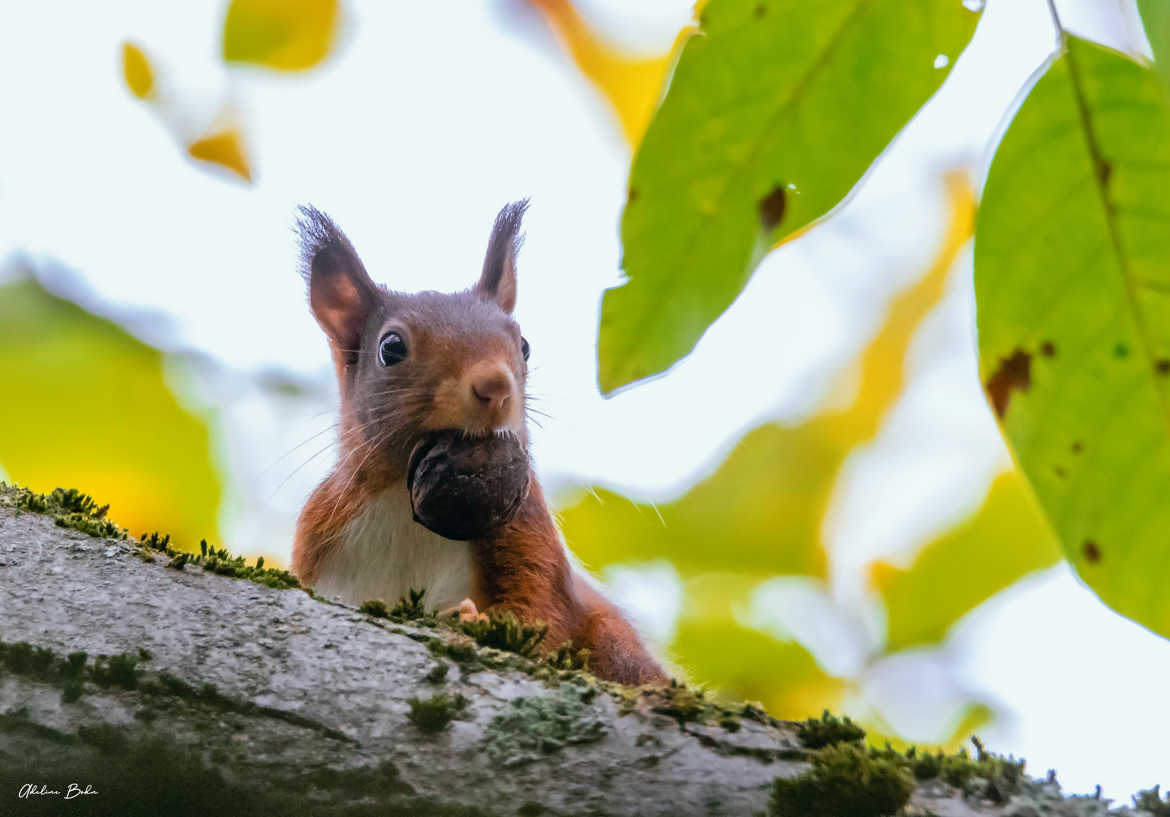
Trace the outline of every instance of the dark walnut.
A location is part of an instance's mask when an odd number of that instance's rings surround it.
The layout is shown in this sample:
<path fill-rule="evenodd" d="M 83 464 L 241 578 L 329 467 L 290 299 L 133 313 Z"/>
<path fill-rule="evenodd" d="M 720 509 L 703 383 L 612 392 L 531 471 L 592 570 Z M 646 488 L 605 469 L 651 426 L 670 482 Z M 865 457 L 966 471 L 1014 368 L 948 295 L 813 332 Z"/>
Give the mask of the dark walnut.
<path fill-rule="evenodd" d="M 411 455 L 407 480 L 414 520 L 447 539 L 464 540 L 487 538 L 510 520 L 528 493 L 529 463 L 527 449 L 514 438 L 495 435 L 470 439 L 460 430 L 442 430 L 430 434 L 416 445 Z"/>

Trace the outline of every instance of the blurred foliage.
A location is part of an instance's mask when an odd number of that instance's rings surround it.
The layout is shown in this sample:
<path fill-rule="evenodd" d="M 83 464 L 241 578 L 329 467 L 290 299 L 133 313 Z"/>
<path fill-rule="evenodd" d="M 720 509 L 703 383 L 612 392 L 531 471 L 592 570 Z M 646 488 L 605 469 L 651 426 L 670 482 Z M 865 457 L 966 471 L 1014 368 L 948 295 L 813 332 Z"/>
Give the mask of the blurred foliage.
<path fill-rule="evenodd" d="M 591 26 L 569 0 L 527 0 L 530 4 L 542 13 L 565 50 L 581 72 L 605 97 L 618 119 L 627 142 L 632 148 L 637 146 L 657 104 L 672 57 L 694 30 L 691 26 L 683 27 L 676 38 L 674 48 L 668 54 L 653 56 L 630 55 L 611 44 Z"/>
<path fill-rule="evenodd" d="M 1062 34 L 1063 49 L 1028 93 L 995 154 L 977 224 L 976 265 L 981 375 L 1022 469 L 997 476 L 981 506 L 953 529 L 927 543 L 908 566 L 870 565 L 869 585 L 886 609 L 887 638 L 871 664 L 896 651 L 938 645 L 960 617 L 1017 579 L 1058 559 L 1058 540 L 1081 577 L 1115 609 L 1170 635 L 1168 529 L 1170 513 L 1158 490 L 1170 477 L 1170 357 L 1168 213 L 1161 201 L 1170 178 L 1170 3 L 1138 0 L 1157 63 L 1153 67 Z M 981 3 L 937 0 L 826 0 L 710 0 L 696 4 L 698 26 L 683 27 L 668 54 L 627 54 L 590 26 L 569 0 L 526 0 L 543 16 L 569 58 L 607 100 L 634 155 L 622 228 L 626 283 L 605 293 L 599 336 L 599 381 L 604 392 L 663 371 L 686 354 L 737 295 L 770 248 L 799 236 L 838 205 L 944 79 L 973 33 Z M 936 260 L 924 277 L 892 300 L 884 323 L 839 384 L 858 384 L 848 405 L 829 405 L 798 426 L 769 423 L 745 434 L 714 472 L 674 501 L 653 507 L 601 489 L 564 511 L 564 531 L 574 550 L 594 567 L 669 559 L 683 581 L 684 601 L 671 652 L 692 676 L 732 694 L 763 701 L 778 716 L 812 716 L 858 690 L 852 679 L 832 677 L 802 644 L 761 631 L 748 618 L 754 593 L 775 576 L 799 577 L 827 597 L 832 564 L 822 534 L 845 460 L 872 440 L 902 390 L 907 347 L 923 319 L 940 300 L 948 271 L 972 232 L 974 197 L 964 176 L 949 178 L 951 217 Z M 0 463 L 16 478 L 43 489 L 66 480 L 115 498 L 117 518 L 147 527 L 161 523 L 189 538 L 209 534 L 220 490 L 207 455 L 207 429 L 174 401 L 162 377 L 161 356 L 118 329 L 23 281 L 5 290 L 0 338 L 17 374 L 8 384 L 19 414 L 0 438 Z M 335 47 L 341 16 L 339 0 L 231 0 L 223 20 L 225 62 L 298 72 L 320 65 Z M 152 108 L 192 157 L 252 180 L 246 133 L 229 109 L 195 137 L 181 130 L 157 67 L 138 45 L 124 44 L 121 69 L 129 91 Z M 990 716 L 986 706 L 971 701 L 950 741 L 955 742 Z M 82 367 L 68 355 L 86 348 Z"/>
<path fill-rule="evenodd" d="M 250 65 L 290 72 L 306 71 L 319 65 L 332 51 L 336 43 L 341 17 L 340 0 L 232 0 L 226 11 L 223 29 L 223 59 L 229 64 Z M 211 123 L 193 134 L 182 112 L 189 105 L 172 90 L 167 97 L 158 93 L 156 69 L 140 46 L 125 41 L 122 47 L 123 78 L 131 94 L 148 104 L 164 126 L 174 135 L 190 158 L 228 171 L 245 182 L 252 183 L 254 175 L 243 124 L 230 106 L 225 103 Z"/>
<path fill-rule="evenodd" d="M 728 693 L 761 701 L 778 717 L 805 717 L 838 705 L 849 682 L 829 676 L 799 643 L 781 640 L 743 623 L 753 593 L 764 581 L 780 575 L 806 576 L 824 588 L 830 571 L 823 535 L 830 500 L 847 457 L 875 437 L 881 422 L 903 390 L 906 351 L 922 320 L 941 300 L 949 271 L 972 232 L 975 197 L 964 173 L 947 176 L 951 216 L 936 258 L 923 277 L 893 300 L 884 323 L 856 361 L 858 385 L 852 401 L 844 407 L 830 406 L 796 427 L 771 422 L 744 435 L 718 470 L 676 500 L 656 506 L 632 502 L 610 491 L 596 490 L 561 512 L 562 528 L 571 549 L 591 567 L 669 559 L 684 583 L 683 614 L 669 652 L 688 672 Z M 909 609 L 890 596 L 890 652 L 915 643 L 939 643 L 955 621 L 994 592 L 1025 573 L 1056 561 L 1057 549 L 1017 476 L 1002 476 L 973 521 L 930 544 L 912 570 L 879 569 L 879 590 L 895 585 L 915 591 Z M 971 552 L 984 535 L 1002 535 L 1002 540 L 984 546 L 989 553 Z M 852 379 L 853 371 L 840 373 L 843 381 Z"/>
<path fill-rule="evenodd" d="M 232 0 L 225 16 L 223 36 L 223 59 L 230 63 L 245 63 L 287 71 L 303 71 L 317 66 L 329 53 L 336 39 L 340 15 L 339 0 Z"/>
<path fill-rule="evenodd" d="M 4 422 L 0 426 L 0 465 L 11 478 L 39 492 L 49 492 L 61 484 L 85 486 L 111 504 L 109 516 L 135 533 L 158 529 L 170 530 L 177 541 L 189 549 L 203 538 L 218 538 L 217 514 L 221 497 L 220 479 L 212 461 L 208 421 L 180 405 L 167 385 L 163 355 L 114 324 L 48 292 L 28 278 L 0 287 L 0 369 L 3 373 Z"/>
<path fill-rule="evenodd" d="M 159 89 L 156 67 L 141 48 L 129 42 L 124 42 L 122 48 L 123 79 L 130 92 L 149 107 L 162 124 L 182 144 L 187 155 L 200 162 L 204 162 L 229 171 L 245 182 L 252 182 L 252 171 L 242 129 L 230 108 L 223 108 L 207 130 L 192 137 L 189 134 L 189 126 L 178 113 L 183 109 Z"/>
<path fill-rule="evenodd" d="M 193 159 L 214 163 L 231 171 L 247 182 L 252 182 L 252 173 L 244 142 L 244 138 L 238 127 L 228 126 L 208 133 L 196 139 L 188 145 L 187 152 Z"/>
<path fill-rule="evenodd" d="M 1163 492 L 1170 483 L 1170 262 L 1170 212 L 1165 203 L 1170 185 L 1170 93 L 1153 68 L 1111 50 L 1069 37 L 1066 52 L 1054 59 L 1027 96 L 999 145 L 987 181 L 979 219 L 975 261 L 981 372 L 1008 439 L 1078 574 L 1110 606 L 1162 635 L 1170 635 L 1170 506 Z"/>
<path fill-rule="evenodd" d="M 902 569 L 880 561 L 871 567 L 871 586 L 884 600 L 887 613 L 887 652 L 942 643 L 951 623 L 1027 573 L 1055 564 L 1060 558 L 1059 546 L 1026 483 L 1016 471 L 997 476 L 981 508 L 953 530 L 932 541 L 920 551 L 909 568 Z"/>
<path fill-rule="evenodd" d="M 1166 82 L 1170 86 L 1170 4 L 1164 0 L 1137 0 L 1137 4 L 1155 60 L 1155 68 Z"/>
<path fill-rule="evenodd" d="M 686 597 L 670 653 L 692 678 L 731 696 L 762 703 L 769 713 L 778 717 L 809 715 L 839 706 L 847 689 L 847 681 L 833 677 L 822 668 L 808 650 L 796 641 L 780 639 L 742 623 L 735 607 L 743 604 L 750 586 L 740 575 L 710 574 L 685 583 Z"/>
<path fill-rule="evenodd" d="M 895 135 L 944 80 L 949 71 L 931 67 L 939 53 L 954 58 L 968 42 L 979 16 L 958 3 L 935 0 L 806 3 L 801 0 L 710 0 L 699 14 L 699 33 L 685 41 L 666 94 L 634 158 L 622 228 L 625 283 L 604 293 L 598 350 L 600 384 L 604 393 L 664 370 L 691 350 L 709 324 L 732 303 L 767 250 L 779 239 L 823 216 L 840 202 Z"/>
<path fill-rule="evenodd" d="M 129 42 L 124 42 L 122 49 L 123 74 L 127 86 L 133 95 L 140 99 L 147 99 L 154 91 L 154 82 L 153 71 L 146 55 L 142 49 Z"/>

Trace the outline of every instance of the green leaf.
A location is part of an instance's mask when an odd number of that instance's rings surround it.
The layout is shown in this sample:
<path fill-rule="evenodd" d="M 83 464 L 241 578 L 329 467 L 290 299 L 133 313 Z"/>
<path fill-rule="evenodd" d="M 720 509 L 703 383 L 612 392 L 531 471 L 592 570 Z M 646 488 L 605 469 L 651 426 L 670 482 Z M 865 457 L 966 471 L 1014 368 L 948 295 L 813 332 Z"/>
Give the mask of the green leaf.
<path fill-rule="evenodd" d="M 0 463 L 13 480 L 44 493 L 56 487 L 76 487 L 111 505 L 108 518 L 136 534 L 157 529 L 170 534 L 181 546 L 192 547 L 203 537 L 217 541 L 217 518 L 222 488 L 213 462 L 208 424 L 179 404 L 167 385 L 162 353 L 134 338 L 121 328 L 45 291 L 32 279 L 24 279 L 0 288 L 0 398 L 4 419 L 0 426 Z"/>
<path fill-rule="evenodd" d="M 634 159 L 622 229 L 626 283 L 605 293 L 599 339 L 600 384 L 604 393 L 667 368 L 692 349 L 708 325 L 729 306 L 772 244 L 820 218 L 840 202 L 907 121 L 941 84 L 948 70 L 932 67 L 940 54 L 953 64 L 972 34 L 978 17 L 956 0 L 711 0 L 701 12 L 700 31 L 686 42 L 663 103 L 654 118 Z"/>
<path fill-rule="evenodd" d="M 846 454 L 832 435 L 833 424 L 815 421 L 799 428 L 767 425 L 748 433 L 714 474 L 674 501 L 656 505 L 637 503 L 606 490 L 595 491 L 561 513 L 562 527 L 571 550 L 590 565 L 633 563 L 668 558 L 683 578 L 714 571 L 741 572 L 762 579 L 781 574 L 826 577 L 827 560 L 819 529 L 838 470 Z"/>
<path fill-rule="evenodd" d="M 1165 0 L 1138 0 L 1138 6 L 1144 26 L 1155 60 L 1155 67 L 1164 79 L 1170 82 L 1170 3 Z"/>
<path fill-rule="evenodd" d="M 972 609 L 1028 573 L 1054 564 L 1061 556 L 1059 545 L 1023 478 L 1014 470 L 996 477 L 981 508 L 959 526 L 924 546 L 907 570 L 879 562 L 871 570 L 871 584 L 883 598 L 887 612 L 886 652 L 894 652 L 912 647 L 941 644 L 953 624 Z"/>
<path fill-rule="evenodd" d="M 885 320 L 846 376 L 856 392 L 850 405 L 830 407 L 798 426 L 765 425 L 744 436 L 717 471 L 677 500 L 656 506 L 634 503 L 608 491 L 596 491 L 562 513 L 562 527 L 571 548 L 589 564 L 597 566 L 669 558 L 684 579 L 714 571 L 739 571 L 756 581 L 776 575 L 789 574 L 826 577 L 827 561 L 822 535 L 823 519 L 840 469 L 853 448 L 871 439 L 903 388 L 906 351 L 920 323 L 941 299 L 949 270 L 971 234 L 975 202 L 966 176 L 949 173 L 946 179 L 950 215 L 936 257 L 922 278 L 892 299 Z"/>
<path fill-rule="evenodd" d="M 328 55 L 336 39 L 340 12 L 338 0 L 232 0 L 226 14 L 223 35 L 223 55 L 226 62 L 248 63 L 286 71 L 303 71 L 316 66 Z"/>
<path fill-rule="evenodd" d="M 1111 607 L 1166 636 L 1170 629 L 1170 504 L 1165 493 L 1170 483 L 1170 221 L 1170 110 L 1165 87 L 1153 70 L 1109 49 L 1071 38 L 1065 53 L 1054 60 L 1028 95 L 1003 138 L 989 172 L 976 229 L 975 268 L 981 370 L 992 404 L 1020 463 L 1078 575 Z"/>

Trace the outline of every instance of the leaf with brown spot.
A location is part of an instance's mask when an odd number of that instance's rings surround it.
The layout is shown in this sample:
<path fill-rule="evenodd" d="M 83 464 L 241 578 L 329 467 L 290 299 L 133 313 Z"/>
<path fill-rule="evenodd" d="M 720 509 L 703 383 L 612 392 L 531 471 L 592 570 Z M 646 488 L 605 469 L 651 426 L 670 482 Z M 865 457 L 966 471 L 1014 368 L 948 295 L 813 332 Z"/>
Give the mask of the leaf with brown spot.
<path fill-rule="evenodd" d="M 1030 387 L 1031 381 L 1030 365 L 1032 356 L 1018 348 L 1009 357 L 1000 359 L 998 367 L 986 382 L 985 388 L 997 416 L 1002 419 L 1007 411 L 1013 390 L 1025 391 Z"/>
<path fill-rule="evenodd" d="M 783 218 L 786 209 L 787 193 L 783 185 L 776 185 L 769 193 L 760 200 L 759 207 L 761 226 L 765 233 L 769 234 L 779 226 Z"/>
<path fill-rule="evenodd" d="M 1095 564 L 1101 561 L 1101 551 L 1099 545 L 1092 540 L 1086 540 L 1083 545 L 1083 553 L 1086 561 Z"/>
<path fill-rule="evenodd" d="M 1170 362 L 1170 277 L 1170 213 L 1165 194 L 1170 188 L 1170 85 L 1146 62 L 1070 36 L 1063 52 L 1054 56 L 1027 93 L 1000 142 L 986 180 L 978 217 L 974 264 L 981 371 L 1016 460 L 1030 482 L 1072 566 L 1106 604 L 1157 633 L 1170 635 L 1170 501 Z M 1026 376 L 1022 365 L 1004 367 L 1003 358 L 1014 350 L 1039 350 L 1049 340 L 1059 346 L 1059 356 L 1037 359 Z M 1068 468 L 1069 446 L 1079 459 Z"/>
<path fill-rule="evenodd" d="M 664 371 L 692 350 L 709 325 L 730 306 L 770 247 L 805 230 L 840 204 L 899 132 L 942 83 L 950 70 L 931 67 L 937 54 L 959 55 L 974 31 L 979 16 L 953 0 L 771 0 L 760 17 L 761 0 L 711 0 L 702 9 L 699 32 L 686 39 L 662 99 L 636 151 L 629 179 L 641 195 L 626 207 L 622 220 L 624 283 L 605 291 L 601 313 L 607 317 L 598 338 L 599 384 L 605 394 L 643 377 Z M 779 179 L 800 191 L 787 197 L 780 222 L 776 206 L 760 211 Z M 761 242 L 760 223 L 779 225 Z"/>

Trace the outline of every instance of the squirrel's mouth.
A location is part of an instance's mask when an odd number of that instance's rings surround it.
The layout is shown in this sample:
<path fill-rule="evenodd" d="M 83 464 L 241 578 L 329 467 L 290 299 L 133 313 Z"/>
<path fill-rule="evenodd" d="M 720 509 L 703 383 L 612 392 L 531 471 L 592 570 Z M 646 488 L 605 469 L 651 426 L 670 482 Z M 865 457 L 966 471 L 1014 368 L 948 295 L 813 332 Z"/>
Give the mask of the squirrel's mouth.
<path fill-rule="evenodd" d="M 434 432 L 428 432 L 414 446 L 409 457 L 407 469 L 406 481 L 408 492 L 412 488 L 418 467 L 422 460 L 435 447 L 440 437 Z"/>

